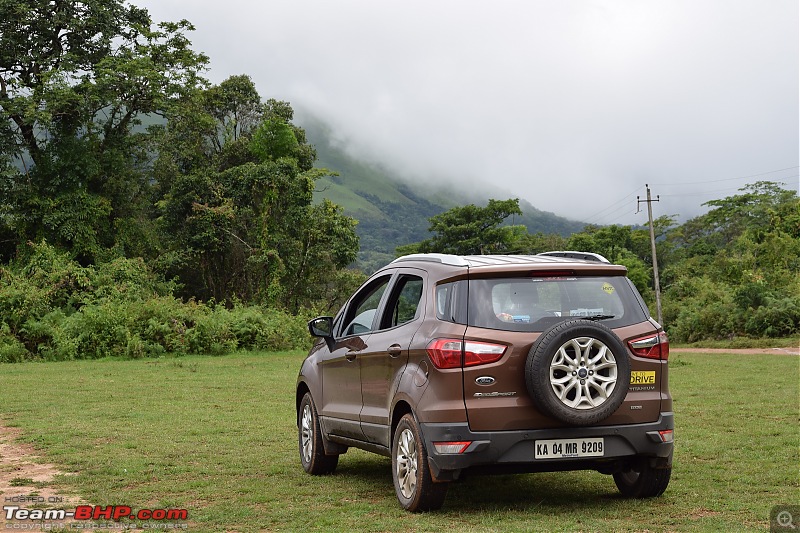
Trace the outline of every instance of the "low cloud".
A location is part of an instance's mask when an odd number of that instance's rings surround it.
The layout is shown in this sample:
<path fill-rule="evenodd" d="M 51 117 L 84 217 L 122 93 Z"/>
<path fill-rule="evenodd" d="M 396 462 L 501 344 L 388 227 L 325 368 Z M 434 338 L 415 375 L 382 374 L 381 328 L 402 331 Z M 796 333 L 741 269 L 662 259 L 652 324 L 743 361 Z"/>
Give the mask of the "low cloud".
<path fill-rule="evenodd" d="M 682 219 L 701 213 L 703 202 L 737 193 L 736 189 L 757 179 L 781 181 L 798 188 L 799 106 L 798 3 L 794 0 L 685 0 L 505 1 L 492 3 L 473 1 L 357 1 L 291 0 L 263 2 L 192 0 L 148 0 L 135 3 L 149 9 L 155 20 L 189 19 L 198 29 L 191 37 L 196 49 L 212 57 L 210 77 L 216 83 L 233 74 L 250 74 L 263 95 L 290 101 L 293 106 L 328 123 L 352 153 L 395 169 L 412 179 L 497 186 L 545 211 L 600 224 L 643 224 L 646 214 L 635 214 L 637 194 L 644 199 L 646 182 L 661 198 L 655 214 L 677 214 Z"/>

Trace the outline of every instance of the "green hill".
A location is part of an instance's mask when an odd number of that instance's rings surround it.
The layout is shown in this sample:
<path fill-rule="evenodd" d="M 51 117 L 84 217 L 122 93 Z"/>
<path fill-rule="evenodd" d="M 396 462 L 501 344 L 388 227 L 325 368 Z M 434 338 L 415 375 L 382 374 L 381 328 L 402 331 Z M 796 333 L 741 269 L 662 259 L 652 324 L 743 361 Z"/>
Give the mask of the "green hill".
<path fill-rule="evenodd" d="M 357 229 L 361 242 L 359 265 L 365 270 L 375 269 L 393 260 L 396 246 L 420 241 L 428 237 L 428 218 L 455 206 L 468 204 L 485 205 L 489 198 L 504 199 L 514 197 L 513 193 L 488 187 L 469 193 L 457 190 L 451 185 L 430 186 L 405 179 L 396 172 L 364 161 L 350 155 L 336 143 L 330 127 L 305 113 L 297 122 L 306 132 L 308 140 L 316 148 L 318 157 L 316 166 L 332 170 L 340 175 L 320 179 L 317 183 L 316 199 L 326 198 L 343 207 L 346 214 L 360 221 Z M 522 217 L 517 217 L 512 223 L 525 225 L 531 233 L 554 233 L 567 236 L 584 228 L 583 223 L 567 219 L 538 209 L 521 199 Z"/>

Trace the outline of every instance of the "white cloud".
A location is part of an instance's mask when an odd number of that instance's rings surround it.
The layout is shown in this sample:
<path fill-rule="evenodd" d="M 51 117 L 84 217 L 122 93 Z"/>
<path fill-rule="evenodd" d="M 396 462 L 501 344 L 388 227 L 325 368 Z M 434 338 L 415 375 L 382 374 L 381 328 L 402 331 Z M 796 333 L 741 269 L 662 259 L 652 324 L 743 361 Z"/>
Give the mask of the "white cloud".
<path fill-rule="evenodd" d="M 791 167 L 785 171 L 763 175 L 798 187 L 799 113 L 798 3 L 794 0 L 545 0 L 455 1 L 293 0 L 273 1 L 148 0 L 135 3 L 148 8 L 156 20 L 190 19 L 198 29 L 191 37 L 196 48 L 212 57 L 210 78 L 217 83 L 232 74 L 249 73 L 264 96 L 284 99 L 321 117 L 335 127 L 352 149 L 421 179 L 444 178 L 498 184 L 542 209 L 583 220 L 601 211 L 596 223 L 643 223 L 644 214 L 634 215 L 636 194 L 643 196 L 645 182 L 663 199 L 655 208 L 657 214 L 697 215 L 702 202 L 730 194 L 750 180 L 729 179 Z"/>

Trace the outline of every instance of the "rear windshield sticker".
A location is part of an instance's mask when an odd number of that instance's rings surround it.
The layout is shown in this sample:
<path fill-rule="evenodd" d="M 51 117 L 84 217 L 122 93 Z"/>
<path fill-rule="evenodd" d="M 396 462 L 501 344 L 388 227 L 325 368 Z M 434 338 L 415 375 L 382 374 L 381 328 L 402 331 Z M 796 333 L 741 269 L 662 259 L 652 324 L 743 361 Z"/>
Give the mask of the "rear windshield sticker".
<path fill-rule="evenodd" d="M 576 309 L 570 310 L 570 316 L 576 316 L 581 317 L 581 316 L 585 317 L 604 314 L 604 308 L 595 308 L 591 309 L 585 308 Z"/>

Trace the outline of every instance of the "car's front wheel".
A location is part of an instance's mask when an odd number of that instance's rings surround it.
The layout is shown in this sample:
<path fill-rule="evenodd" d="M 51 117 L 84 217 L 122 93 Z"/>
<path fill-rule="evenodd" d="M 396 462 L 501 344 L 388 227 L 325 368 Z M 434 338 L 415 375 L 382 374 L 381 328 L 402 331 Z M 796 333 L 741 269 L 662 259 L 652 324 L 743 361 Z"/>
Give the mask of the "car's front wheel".
<path fill-rule="evenodd" d="M 325 455 L 324 445 L 317 412 L 310 393 L 306 393 L 303 397 L 300 406 L 298 416 L 298 440 L 301 463 L 305 471 L 310 474 L 317 475 L 332 473 L 337 467 L 339 455 Z"/>
<path fill-rule="evenodd" d="M 616 485 L 623 496 L 629 498 L 647 498 L 660 496 L 666 489 L 669 483 L 671 475 L 671 467 L 661 468 L 654 468 L 646 461 L 642 461 L 641 463 L 625 471 L 614 473 L 613 477 Z"/>
<path fill-rule="evenodd" d="M 393 480 L 398 500 L 404 509 L 413 512 L 431 511 L 441 508 L 445 499 L 448 483 L 434 483 L 429 469 L 427 454 L 418 425 L 411 414 L 406 414 L 401 419 L 395 431 L 392 449 L 392 468 Z"/>

